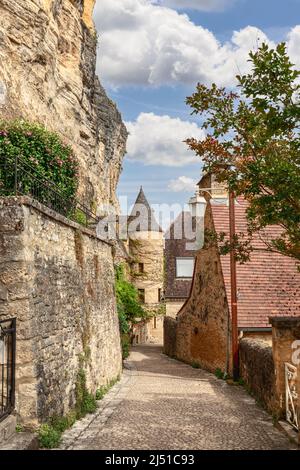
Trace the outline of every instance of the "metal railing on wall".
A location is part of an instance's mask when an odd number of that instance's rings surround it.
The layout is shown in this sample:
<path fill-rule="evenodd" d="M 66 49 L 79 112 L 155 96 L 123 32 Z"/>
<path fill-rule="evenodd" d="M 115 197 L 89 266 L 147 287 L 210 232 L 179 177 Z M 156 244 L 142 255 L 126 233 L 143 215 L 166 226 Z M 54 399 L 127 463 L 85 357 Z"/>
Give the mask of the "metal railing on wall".
<path fill-rule="evenodd" d="M 297 368 L 293 365 L 286 362 L 285 365 L 285 377 L 286 399 L 286 420 L 299 432 L 298 413 L 298 399 L 299 399 L 297 391 Z"/>
<path fill-rule="evenodd" d="M 40 175 L 38 171 L 20 156 L 17 156 L 11 159 L 0 157 L 0 196 L 17 196 L 22 195 L 31 197 L 49 208 L 70 219 L 88 227 L 97 225 L 99 219 L 96 214 L 78 200 L 65 194 L 54 182 L 44 176 Z"/>
<path fill-rule="evenodd" d="M 10 320 L 0 321 L 0 421 L 8 415 L 14 410 L 15 398 L 15 367 L 16 345 L 16 322 L 15 318 Z"/>

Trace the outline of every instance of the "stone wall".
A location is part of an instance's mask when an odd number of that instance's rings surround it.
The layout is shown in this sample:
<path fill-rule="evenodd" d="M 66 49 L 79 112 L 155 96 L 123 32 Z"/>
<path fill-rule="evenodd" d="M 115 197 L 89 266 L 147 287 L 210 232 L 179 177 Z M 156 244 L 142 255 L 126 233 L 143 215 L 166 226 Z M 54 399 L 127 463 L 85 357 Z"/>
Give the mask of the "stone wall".
<path fill-rule="evenodd" d="M 97 36 L 93 23 L 92 14 L 95 0 L 0 0 L 0 113 L 2 119 L 20 117 L 43 124 L 49 129 L 57 132 L 72 146 L 80 164 L 79 197 L 94 210 L 99 204 L 113 203 L 117 205 L 115 192 L 125 151 L 127 132 L 115 104 L 108 98 L 95 73 L 96 64 Z"/>
<path fill-rule="evenodd" d="M 66 414 L 75 404 L 75 388 L 78 372 L 82 367 L 86 372 L 88 389 L 94 393 L 98 387 L 115 377 L 121 372 L 121 354 L 118 321 L 115 302 L 112 250 L 110 245 L 96 237 L 94 233 L 70 221 L 28 198 L 9 198 L 0 200 L 0 319 L 17 318 L 16 409 L 22 424 L 32 427 L 56 414 Z"/>
<path fill-rule="evenodd" d="M 286 399 L 286 390 L 285 367 L 286 362 L 297 368 L 298 380 L 298 386 L 300 381 L 300 317 L 274 317 L 269 319 L 272 326 L 273 352 L 276 379 L 275 381 L 277 408 L 277 414 L 282 417 L 285 415 Z M 298 413 L 300 409 L 300 394 L 298 397 Z"/>
<path fill-rule="evenodd" d="M 176 346 L 177 340 L 176 342 L 177 330 L 177 322 L 175 318 L 165 316 L 164 321 L 164 343 L 163 350 L 164 354 L 165 354 L 171 357 L 176 357 Z"/>
<path fill-rule="evenodd" d="M 183 307 L 184 303 L 181 299 L 181 301 L 174 301 L 169 299 L 167 300 L 166 301 L 166 315 L 171 317 L 176 318 L 177 315 L 181 309 Z"/>
<path fill-rule="evenodd" d="M 264 407 L 271 413 L 275 413 L 276 407 L 275 378 L 275 370 L 272 349 L 273 346 L 264 341 L 250 338 L 245 338 L 240 341 L 240 375 L 243 379 L 247 388 Z"/>

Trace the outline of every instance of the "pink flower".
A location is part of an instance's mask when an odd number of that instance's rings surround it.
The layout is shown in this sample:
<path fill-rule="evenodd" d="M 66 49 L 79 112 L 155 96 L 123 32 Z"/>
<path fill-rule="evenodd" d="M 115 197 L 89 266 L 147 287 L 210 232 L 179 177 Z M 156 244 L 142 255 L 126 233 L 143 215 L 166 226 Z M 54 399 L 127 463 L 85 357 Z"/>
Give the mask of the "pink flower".
<path fill-rule="evenodd" d="M 30 157 L 29 160 L 33 163 L 37 165 L 39 164 L 39 162 L 36 158 L 32 157 Z"/>

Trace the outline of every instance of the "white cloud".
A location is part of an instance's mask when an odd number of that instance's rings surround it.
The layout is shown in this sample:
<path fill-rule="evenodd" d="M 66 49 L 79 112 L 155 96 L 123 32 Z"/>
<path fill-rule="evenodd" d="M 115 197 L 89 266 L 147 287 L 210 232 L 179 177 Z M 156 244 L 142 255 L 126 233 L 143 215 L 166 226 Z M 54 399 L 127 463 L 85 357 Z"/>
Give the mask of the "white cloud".
<path fill-rule="evenodd" d="M 194 85 L 199 81 L 209 84 L 213 81 L 222 86 L 232 86 L 236 83 L 235 76 L 239 73 L 246 73 L 249 69 L 248 54 L 250 49 L 256 49 L 261 42 L 265 41 L 274 46 L 263 31 L 253 26 L 248 26 L 238 31 L 234 31 L 230 40 L 222 44 L 216 38 L 213 33 L 199 25 L 195 25 L 188 16 L 165 6 L 154 5 L 148 0 L 100 0 L 96 3 L 95 14 L 95 21 L 100 34 L 100 45 L 98 67 L 98 73 L 107 86 L 116 87 L 131 85 L 159 86 L 163 85 L 190 84 Z M 290 52 L 295 61 L 299 61 L 299 25 L 289 33 L 287 39 Z M 183 4 L 183 0 L 167 0 L 174 2 Z M 197 1 L 189 0 L 191 5 Z"/>
<path fill-rule="evenodd" d="M 127 158 L 132 161 L 142 162 L 146 165 L 159 165 L 177 167 L 183 166 L 192 163 L 199 163 L 199 160 L 183 141 L 191 136 L 200 139 L 204 139 L 204 131 L 195 124 L 178 118 L 172 118 L 168 116 L 159 116 L 152 113 L 141 113 L 135 122 L 127 122 L 126 125 L 130 135 L 129 135 L 127 148 L 128 152 Z"/>
<path fill-rule="evenodd" d="M 176 179 L 171 180 L 169 184 L 168 185 L 168 189 L 172 191 L 173 192 L 191 192 L 195 190 L 196 185 L 196 181 L 191 178 L 185 176 L 181 176 Z"/>
<path fill-rule="evenodd" d="M 177 9 L 191 9 L 209 12 L 212 11 L 212 12 L 217 11 L 222 11 L 233 4 L 236 0 L 159 0 L 153 3 L 158 3 L 165 6 Z"/>
<path fill-rule="evenodd" d="M 288 52 L 291 58 L 291 60 L 299 69 L 300 67 L 300 25 L 296 25 L 288 34 Z"/>

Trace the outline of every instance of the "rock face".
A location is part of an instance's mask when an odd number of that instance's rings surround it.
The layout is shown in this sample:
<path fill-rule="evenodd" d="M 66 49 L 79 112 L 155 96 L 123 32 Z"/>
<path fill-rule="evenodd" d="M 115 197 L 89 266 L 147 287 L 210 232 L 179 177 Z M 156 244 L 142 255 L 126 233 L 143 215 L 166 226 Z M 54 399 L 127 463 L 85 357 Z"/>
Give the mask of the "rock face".
<path fill-rule="evenodd" d="M 79 196 L 90 208 L 95 209 L 99 204 L 116 203 L 115 191 L 119 176 L 126 145 L 127 132 L 117 108 L 107 96 L 95 73 L 96 62 L 97 36 L 93 23 L 92 16 L 95 0 L 0 0 L 0 109 L 1 117 L 8 118 L 20 117 L 42 123 L 49 129 L 60 133 L 66 142 L 72 145 L 80 164 Z"/>

